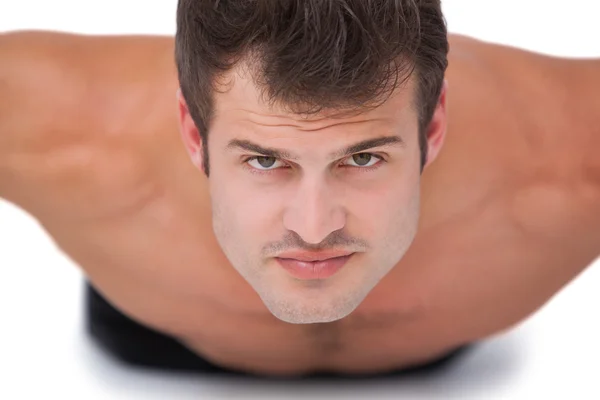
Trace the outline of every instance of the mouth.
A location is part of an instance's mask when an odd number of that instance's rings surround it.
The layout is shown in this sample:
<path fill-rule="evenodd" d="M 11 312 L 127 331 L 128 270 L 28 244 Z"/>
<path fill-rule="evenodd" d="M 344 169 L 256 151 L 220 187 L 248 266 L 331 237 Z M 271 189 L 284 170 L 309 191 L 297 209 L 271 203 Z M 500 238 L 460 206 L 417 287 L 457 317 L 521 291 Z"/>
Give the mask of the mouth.
<path fill-rule="evenodd" d="M 311 252 L 303 251 L 292 251 L 281 254 L 276 258 L 285 259 L 289 259 L 306 262 L 315 262 L 326 261 L 330 259 L 339 258 L 351 255 L 353 253 L 349 251 L 335 250 L 330 250 L 328 251 Z"/>
<path fill-rule="evenodd" d="M 295 278 L 303 280 L 313 280 L 330 278 L 345 266 L 355 253 L 345 253 L 339 256 L 325 258 L 312 256 L 313 258 L 305 253 L 303 259 L 278 257 L 276 259 L 279 264 L 291 275 Z"/>

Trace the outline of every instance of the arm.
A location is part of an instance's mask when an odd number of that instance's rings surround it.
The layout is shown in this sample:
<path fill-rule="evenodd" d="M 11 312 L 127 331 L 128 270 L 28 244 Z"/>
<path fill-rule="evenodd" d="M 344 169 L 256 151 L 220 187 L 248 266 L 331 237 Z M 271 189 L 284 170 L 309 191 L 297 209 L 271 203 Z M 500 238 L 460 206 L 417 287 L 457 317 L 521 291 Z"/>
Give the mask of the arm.
<path fill-rule="evenodd" d="M 0 35 L 0 123 L 0 197 L 13 201 L 19 200 L 25 195 L 23 186 L 40 166 L 36 160 L 37 156 L 57 146 L 69 131 L 67 124 L 70 99 L 73 93 L 73 80 L 63 66 L 67 54 L 61 35 L 38 32 L 14 32 Z"/>
<path fill-rule="evenodd" d="M 86 189 L 87 198 L 98 198 L 97 193 L 119 192 L 135 184 L 150 166 L 154 166 L 166 147 L 178 146 L 175 93 L 177 82 L 173 59 L 173 39 L 168 37 L 122 36 L 95 36 L 45 32 L 16 32 L 0 35 L 0 151 L 0 196 L 35 214 L 47 215 L 73 211 L 74 202 L 82 206 L 87 203 L 79 200 Z M 115 188 L 118 181 L 122 187 Z"/>

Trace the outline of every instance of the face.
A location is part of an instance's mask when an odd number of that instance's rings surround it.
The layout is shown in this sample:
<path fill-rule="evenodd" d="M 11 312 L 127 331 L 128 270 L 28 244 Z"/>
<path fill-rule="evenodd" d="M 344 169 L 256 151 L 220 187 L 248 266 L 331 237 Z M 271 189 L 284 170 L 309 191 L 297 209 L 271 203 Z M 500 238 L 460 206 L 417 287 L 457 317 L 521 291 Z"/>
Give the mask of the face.
<path fill-rule="evenodd" d="M 216 94 L 215 111 L 208 142 L 210 161 L 209 185 L 215 236 L 232 265 L 253 288 L 273 315 L 288 323 L 307 323 L 330 322 L 343 318 L 356 309 L 367 295 L 404 255 L 416 234 L 419 216 L 420 162 L 417 114 L 413 106 L 413 89 L 410 81 L 383 105 L 360 114 L 342 117 L 325 113 L 307 118 L 268 106 L 259 100 L 259 93 L 249 77 L 233 69 L 233 83 L 226 92 Z M 201 168 L 203 151 L 198 132 L 187 110 L 184 100 L 180 98 L 180 125 L 183 139 L 195 165 Z M 441 145 L 445 129 L 444 94 L 428 133 L 429 164 Z M 342 258 L 329 258 L 345 254 L 352 254 Z M 305 262 L 328 259 L 324 262 Z"/>

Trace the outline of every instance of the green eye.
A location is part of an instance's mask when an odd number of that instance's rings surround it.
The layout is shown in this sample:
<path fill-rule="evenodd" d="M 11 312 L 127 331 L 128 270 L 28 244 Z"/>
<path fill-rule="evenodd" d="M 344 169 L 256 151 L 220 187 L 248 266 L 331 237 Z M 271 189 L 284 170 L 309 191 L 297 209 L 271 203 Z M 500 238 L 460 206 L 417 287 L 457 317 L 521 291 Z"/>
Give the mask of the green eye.
<path fill-rule="evenodd" d="M 268 168 L 272 167 L 275 163 L 277 159 L 274 157 L 273 157 L 260 156 L 256 157 L 256 160 L 261 167 L 264 168 Z"/>
<path fill-rule="evenodd" d="M 381 162 L 383 162 L 383 158 L 377 155 L 369 153 L 359 153 L 353 155 L 348 158 L 346 162 L 347 162 L 349 166 L 356 167 L 363 169 L 368 169 L 371 167 L 375 166 Z"/>
<path fill-rule="evenodd" d="M 275 157 L 263 156 L 253 156 L 244 161 L 253 169 L 259 171 L 269 172 L 273 171 L 278 168 L 276 165 L 279 160 Z"/>
<path fill-rule="evenodd" d="M 371 160 L 373 156 L 371 154 L 367 153 L 359 153 L 361 154 L 356 154 L 352 156 L 353 160 L 356 164 L 360 166 L 364 166 L 368 164 Z"/>

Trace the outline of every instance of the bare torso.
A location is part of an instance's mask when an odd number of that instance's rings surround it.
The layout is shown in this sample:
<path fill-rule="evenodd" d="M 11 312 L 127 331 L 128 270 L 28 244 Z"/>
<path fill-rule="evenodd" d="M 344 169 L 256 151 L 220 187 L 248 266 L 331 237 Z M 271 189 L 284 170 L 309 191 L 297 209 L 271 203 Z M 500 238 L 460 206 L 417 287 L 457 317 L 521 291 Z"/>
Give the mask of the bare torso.
<path fill-rule="evenodd" d="M 171 38 L 90 38 L 32 34 L 0 43 L 0 50 L 12 55 L 0 78 L 10 97 L 0 97 L 0 154 L 0 195 L 32 214 L 105 296 L 132 319 L 178 338 L 202 356 L 218 364 L 265 373 L 300 373 L 326 369 L 342 372 L 375 372 L 427 361 L 455 347 L 508 329 L 532 314 L 596 258 L 600 252 L 600 185 L 590 166 L 594 157 L 590 145 L 599 143 L 600 101 L 592 96 L 600 85 L 600 61 L 555 59 L 456 36 L 451 38 L 449 81 L 449 130 L 441 155 L 423 174 L 420 231 L 406 256 L 349 317 L 330 324 L 290 325 L 272 316 L 255 293 L 227 261 L 213 236 L 206 177 L 192 165 L 179 137 L 176 116 L 177 83 Z M 18 51 L 26 45 L 28 54 Z"/>

